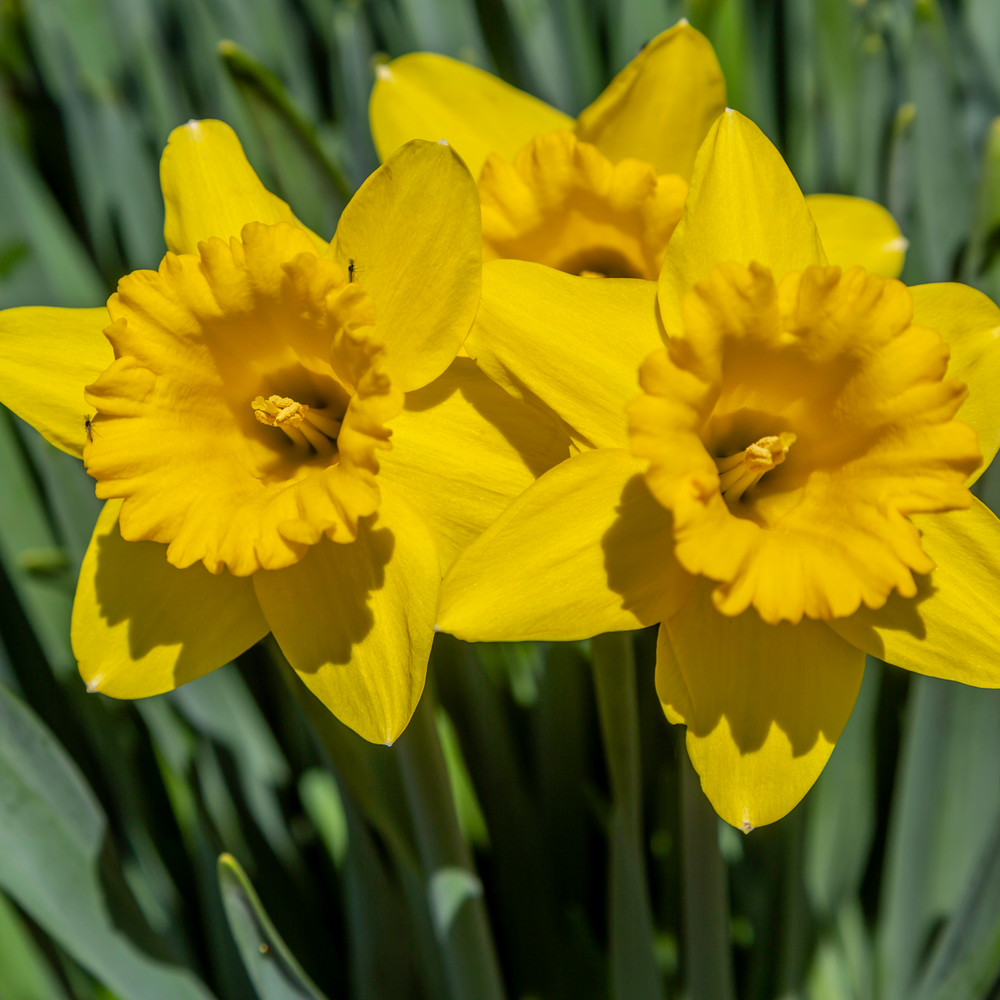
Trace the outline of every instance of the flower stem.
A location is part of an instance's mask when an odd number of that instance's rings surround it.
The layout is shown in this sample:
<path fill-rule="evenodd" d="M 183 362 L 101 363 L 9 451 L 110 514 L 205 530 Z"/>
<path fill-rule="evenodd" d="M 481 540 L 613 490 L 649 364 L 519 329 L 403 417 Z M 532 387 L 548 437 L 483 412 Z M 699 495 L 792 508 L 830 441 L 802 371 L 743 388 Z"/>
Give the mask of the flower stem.
<path fill-rule="evenodd" d="M 434 720 L 430 694 L 426 689 L 408 726 L 396 744 L 421 862 L 425 874 L 428 902 L 451 989 L 452 1000 L 503 1000 L 504 990 L 482 893 L 469 850 L 460 830 L 443 754 Z"/>
<path fill-rule="evenodd" d="M 613 805 L 609 833 L 611 857 L 609 879 L 610 995 L 613 1000 L 659 1000 L 663 993 L 654 953 L 654 934 L 642 838 L 641 783 L 635 666 L 631 635 L 627 633 L 609 633 L 592 639 L 592 661 L 602 734 L 613 797 Z"/>
<path fill-rule="evenodd" d="M 683 869 L 687 995 L 693 1000 L 734 1000 L 727 876 L 718 845 L 718 817 L 701 788 L 699 779 L 683 747 L 680 754 L 682 771 Z"/>

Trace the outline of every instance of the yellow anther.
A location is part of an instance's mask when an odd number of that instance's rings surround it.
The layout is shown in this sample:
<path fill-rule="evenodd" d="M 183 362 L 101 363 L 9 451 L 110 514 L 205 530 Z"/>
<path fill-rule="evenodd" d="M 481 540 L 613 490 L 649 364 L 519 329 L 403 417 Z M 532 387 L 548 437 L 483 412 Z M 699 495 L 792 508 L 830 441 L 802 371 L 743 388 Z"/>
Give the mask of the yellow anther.
<path fill-rule="evenodd" d="M 715 460 L 720 476 L 720 488 L 727 502 L 734 503 L 740 500 L 745 491 L 757 483 L 765 473 L 785 461 L 789 449 L 796 439 L 796 434 L 789 432 L 783 432 L 778 435 L 772 435 L 761 438 L 739 453 Z"/>
<path fill-rule="evenodd" d="M 281 429 L 299 448 L 306 449 L 310 446 L 318 453 L 332 451 L 341 425 L 340 421 L 287 397 L 272 395 L 266 399 L 259 395 L 251 403 L 256 418 L 259 422 Z"/>
<path fill-rule="evenodd" d="M 261 396 L 256 397 L 251 404 L 258 420 L 270 426 L 284 427 L 286 425 L 293 427 L 301 423 L 309 409 L 307 405 L 301 404 L 290 398 L 272 395 L 266 399 Z"/>

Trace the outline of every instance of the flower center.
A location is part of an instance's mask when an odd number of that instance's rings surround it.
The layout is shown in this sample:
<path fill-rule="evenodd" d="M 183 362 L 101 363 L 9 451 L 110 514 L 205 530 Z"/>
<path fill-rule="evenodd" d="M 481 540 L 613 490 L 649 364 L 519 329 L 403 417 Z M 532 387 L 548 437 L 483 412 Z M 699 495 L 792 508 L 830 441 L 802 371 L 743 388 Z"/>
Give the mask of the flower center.
<path fill-rule="evenodd" d="M 727 503 L 734 503 L 740 500 L 746 490 L 755 485 L 765 474 L 776 466 L 784 462 L 790 447 L 795 441 L 797 436 L 789 431 L 780 434 L 762 437 L 739 453 L 723 458 L 716 459 L 716 465 L 720 475 L 720 488 Z"/>
<path fill-rule="evenodd" d="M 308 451 L 311 447 L 319 455 L 332 453 L 336 448 L 336 442 L 341 426 L 341 421 L 332 418 L 323 411 L 298 402 L 291 398 L 272 395 L 266 399 L 258 395 L 251 403 L 256 419 L 261 423 L 281 429 L 301 451 Z"/>

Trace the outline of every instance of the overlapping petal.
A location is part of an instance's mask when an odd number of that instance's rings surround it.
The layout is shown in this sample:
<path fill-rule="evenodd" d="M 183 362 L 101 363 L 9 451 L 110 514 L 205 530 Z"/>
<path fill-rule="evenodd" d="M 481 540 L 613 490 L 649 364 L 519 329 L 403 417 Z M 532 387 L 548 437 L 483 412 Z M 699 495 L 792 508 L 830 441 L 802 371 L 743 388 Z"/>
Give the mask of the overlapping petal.
<path fill-rule="evenodd" d="M 113 351 L 102 331 L 110 322 L 107 308 L 75 309 L 44 307 L 22 307 L 0 311 L 0 402 L 37 429 L 50 442 L 67 453 L 81 458 L 87 438 L 86 419 L 93 413 L 84 400 L 84 388 L 113 362 Z"/>
<path fill-rule="evenodd" d="M 684 295 L 716 265 L 730 260 L 747 267 L 752 261 L 769 268 L 779 283 L 787 273 L 827 262 L 816 227 L 799 187 L 778 151 L 755 125 L 737 112 L 728 110 L 717 119 L 699 151 L 684 213 L 667 248 L 659 281 L 659 309 L 667 333 L 672 336 L 683 329 L 681 306 Z"/>
<path fill-rule="evenodd" d="M 419 388 L 443 372 L 457 354 L 470 329 L 479 302 L 482 259 L 479 196 L 469 171 L 451 146 L 417 140 L 396 151 L 361 187 L 343 211 L 329 255 L 346 269 L 353 264 L 354 279 L 376 302 L 379 331 L 387 348 L 387 369 L 404 392 Z"/>
<path fill-rule="evenodd" d="M 369 114 L 373 138 L 380 157 L 384 161 L 400 146 L 414 138 L 436 141 L 443 138 L 459 151 L 476 179 L 489 153 L 495 153 L 508 160 L 535 135 L 558 129 L 573 129 L 573 119 L 535 98 L 507 84 L 493 75 L 448 57 L 426 53 L 405 55 L 379 68 L 369 104 Z"/>
<path fill-rule="evenodd" d="M 251 580 L 273 634 L 287 659 L 311 691 L 342 721 L 371 742 L 391 744 L 405 728 L 422 693 L 431 645 L 440 575 L 434 539 L 420 517 L 386 485 L 382 503 L 376 516 L 361 523 L 356 541 L 342 545 L 323 539 L 297 564 L 284 570 L 256 572 Z"/>
<path fill-rule="evenodd" d="M 161 159 L 160 177 L 166 210 L 164 234 L 168 249 L 174 253 L 197 254 L 199 243 L 214 237 L 227 241 L 240 235 L 244 225 L 254 222 L 269 224 L 292 223 L 307 232 L 318 250 L 325 250 L 327 243 L 298 221 L 285 201 L 267 191 L 248 162 L 235 132 L 224 122 L 209 119 L 190 122 L 173 130 Z"/>
<path fill-rule="evenodd" d="M 967 385 L 969 393 L 957 413 L 957 418 L 971 425 L 978 435 L 983 464 L 972 475 L 969 481 L 974 482 L 990 464 L 1000 447 L 1000 357 L 1000 310 L 986 295 L 966 285 L 957 283 L 942 283 L 911 287 L 915 323 L 938 331 L 950 350 L 948 375 Z"/>
<path fill-rule="evenodd" d="M 883 207 L 877 203 L 866 199 L 836 194 L 818 194 L 805 197 L 817 228 L 829 263 L 846 269 L 853 266 L 862 266 L 870 272 L 888 278 L 897 278 L 903 268 L 908 241 L 903 237 L 893 216 Z"/>
<path fill-rule="evenodd" d="M 577 456 L 555 467 L 517 498 L 488 530 L 465 550 L 445 576 L 437 622 L 444 631 L 472 641 L 541 639 L 556 640 L 582 639 L 601 632 L 633 629 L 658 622 L 679 608 L 693 582 L 673 558 L 670 515 L 651 497 L 642 479 L 643 464 L 621 449 L 602 449 Z"/>
<path fill-rule="evenodd" d="M 683 21 L 650 41 L 618 75 L 596 101 L 581 113 L 577 123 L 577 137 L 596 146 L 613 162 L 630 157 L 653 163 L 660 174 L 678 174 L 687 179 L 691 178 L 698 149 L 713 123 L 726 107 L 725 80 L 712 46 L 704 36 Z"/>
<path fill-rule="evenodd" d="M 638 365 L 662 343 L 656 309 L 656 284 L 642 280 L 577 278 L 541 265 L 506 259 L 488 263 L 483 267 L 483 298 L 466 349 L 488 375 L 519 398 L 540 400 L 566 422 L 582 441 L 593 446 L 627 447 L 625 406 L 638 392 Z"/>
<path fill-rule="evenodd" d="M 935 564 L 932 573 L 918 578 L 916 596 L 908 600 L 892 594 L 885 606 L 877 610 L 862 608 L 853 616 L 828 623 L 839 635 L 871 654 L 903 668 L 980 687 L 1000 687 L 1000 657 L 997 652 L 997 637 L 1000 633 L 1000 520 L 984 505 L 975 499 L 971 508 L 932 516 L 915 516 L 914 521 L 921 533 L 923 548 Z"/>
<path fill-rule="evenodd" d="M 719 614 L 712 605 L 709 582 L 702 580 L 682 609 L 660 628 L 655 686 L 669 721 L 687 725 L 687 749 L 708 798 L 724 820 L 745 831 L 780 819 L 800 801 L 823 769 L 853 707 L 863 676 L 864 654 L 834 633 L 825 623 L 806 620 L 796 625 L 766 625 L 752 609 L 733 619 Z"/>
<path fill-rule="evenodd" d="M 194 679 L 232 660 L 268 633 L 268 626 L 255 597 L 252 582 L 226 573 L 214 577 L 200 564 L 181 570 L 168 564 L 165 545 L 149 542 L 125 542 L 117 528 L 121 501 L 113 500 L 104 505 L 81 569 L 72 615 L 72 641 L 80 672 L 89 689 L 119 698 L 141 698 L 165 692 Z"/>
<path fill-rule="evenodd" d="M 382 457 L 380 479 L 388 483 L 418 511 L 433 531 L 438 542 L 442 568 L 447 569 L 459 552 L 477 537 L 499 516 L 505 507 L 541 474 L 568 457 L 569 438 L 557 420 L 537 408 L 511 398 L 502 388 L 485 376 L 470 358 L 458 358 L 434 383 L 407 395 L 404 410 L 391 421 L 393 448 Z"/>

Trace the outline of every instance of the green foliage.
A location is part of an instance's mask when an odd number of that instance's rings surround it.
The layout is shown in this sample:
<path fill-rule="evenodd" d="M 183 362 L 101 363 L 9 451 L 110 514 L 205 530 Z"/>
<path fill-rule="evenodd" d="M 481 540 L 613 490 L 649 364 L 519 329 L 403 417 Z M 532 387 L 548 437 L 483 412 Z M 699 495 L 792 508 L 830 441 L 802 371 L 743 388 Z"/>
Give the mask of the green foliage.
<path fill-rule="evenodd" d="M 344 997 L 443 1000 L 676 997 L 711 974 L 685 959 L 684 877 L 711 897 L 723 961 L 734 955 L 735 994 L 746 1000 L 977 1000 L 995 995 L 1000 958 L 1000 704 L 996 694 L 903 674 L 871 660 L 855 714 L 815 789 L 788 819 L 744 838 L 680 807 L 699 792 L 683 774 L 682 742 L 664 720 L 653 690 L 654 637 L 648 633 L 572 645 L 467 646 L 439 636 L 422 713 L 394 749 L 370 746 L 338 723 L 301 687 L 271 642 L 172 694 L 130 705 L 83 693 L 68 640 L 73 584 L 99 510 L 83 468 L 7 413 L 0 413 L 0 1000 Z M 164 250 L 156 163 L 170 129 L 191 117 L 219 117 L 234 125 L 259 175 L 315 230 L 330 235 L 345 201 L 377 164 L 366 119 L 375 62 L 420 48 L 439 51 L 480 65 L 576 114 L 648 39 L 683 15 L 712 38 L 729 82 L 730 103 L 754 118 L 783 150 L 804 190 L 853 192 L 888 204 L 910 242 L 907 281 L 961 279 L 1000 296 L 1000 3 L 985 0 L 0 0 L 0 304 L 98 305 L 126 270 L 156 265 Z M 976 492 L 1000 507 L 1000 475 L 991 469 Z M 624 667 L 629 684 L 608 684 Z"/>

